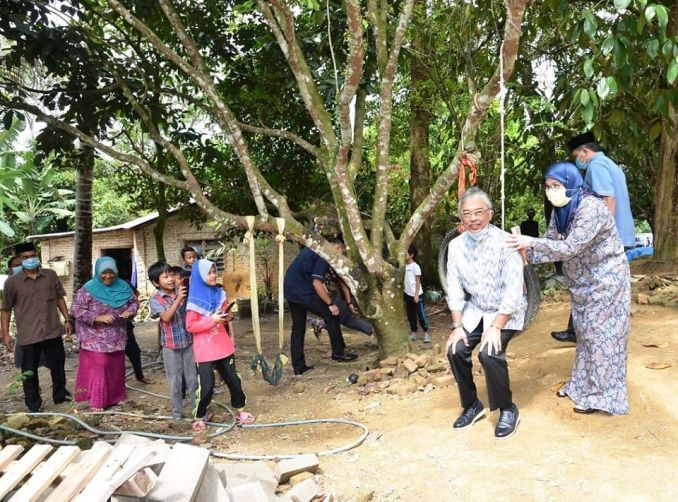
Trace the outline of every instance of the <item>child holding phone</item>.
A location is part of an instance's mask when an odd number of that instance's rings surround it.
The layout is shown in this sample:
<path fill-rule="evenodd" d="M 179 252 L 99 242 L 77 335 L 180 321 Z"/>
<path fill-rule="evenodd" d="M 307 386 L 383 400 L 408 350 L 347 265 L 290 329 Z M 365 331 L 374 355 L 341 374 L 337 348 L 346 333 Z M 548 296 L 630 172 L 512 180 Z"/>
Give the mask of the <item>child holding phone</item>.
<path fill-rule="evenodd" d="M 236 410 L 235 419 L 240 424 L 251 424 L 255 420 L 252 415 L 244 411 L 246 396 L 243 391 L 241 381 L 236 371 L 234 356 L 235 349 L 232 338 L 226 328 L 227 323 L 232 334 L 232 314 L 226 312 L 228 305 L 225 291 L 217 285 L 217 272 L 215 263 L 202 259 L 196 261 L 193 265 L 191 276 L 191 285 L 188 296 L 186 324 L 187 330 L 193 334 L 194 357 L 198 367 L 198 388 L 199 400 L 194 411 L 193 429 L 197 431 L 205 430 L 213 415 L 207 411 L 213 396 L 215 383 L 214 370 L 216 369 L 226 383 L 231 395 L 231 405 Z"/>

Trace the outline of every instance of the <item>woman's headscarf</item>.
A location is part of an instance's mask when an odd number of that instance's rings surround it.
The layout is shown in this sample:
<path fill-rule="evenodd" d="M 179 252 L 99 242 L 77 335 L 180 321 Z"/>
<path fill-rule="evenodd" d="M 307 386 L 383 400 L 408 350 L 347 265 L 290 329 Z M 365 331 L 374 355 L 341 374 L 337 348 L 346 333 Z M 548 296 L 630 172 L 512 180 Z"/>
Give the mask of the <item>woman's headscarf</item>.
<path fill-rule="evenodd" d="M 207 316 L 216 313 L 226 299 L 226 293 L 220 286 L 211 286 L 207 284 L 207 277 L 212 267 L 217 265 L 213 262 L 205 259 L 195 260 L 191 270 L 191 276 L 189 292 L 187 302 L 187 310 L 191 310 Z"/>
<path fill-rule="evenodd" d="M 98 301 L 114 308 L 118 308 L 127 304 L 134 294 L 130 285 L 126 282 L 118 277 L 118 271 L 115 259 L 105 256 L 97 259 L 94 266 L 94 277 L 83 286 L 89 292 L 92 297 Z M 112 271 L 116 277 L 110 285 L 103 284 L 99 276 L 106 271 Z"/>
<path fill-rule="evenodd" d="M 544 181 L 548 178 L 553 179 L 561 183 L 566 189 L 566 195 L 571 199 L 564 207 L 554 207 L 555 221 L 556 227 L 559 233 L 565 235 L 571 220 L 574 216 L 583 195 L 583 185 L 584 181 L 577 167 L 572 162 L 558 162 L 551 165 L 546 171 L 544 177 Z"/>

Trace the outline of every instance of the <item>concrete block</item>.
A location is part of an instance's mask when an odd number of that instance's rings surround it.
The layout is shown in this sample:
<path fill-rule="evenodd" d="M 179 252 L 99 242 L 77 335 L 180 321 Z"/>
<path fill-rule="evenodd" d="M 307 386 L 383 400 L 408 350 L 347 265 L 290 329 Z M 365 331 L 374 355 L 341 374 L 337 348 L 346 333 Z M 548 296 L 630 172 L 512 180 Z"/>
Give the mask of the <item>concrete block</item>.
<path fill-rule="evenodd" d="M 243 484 L 228 489 L 227 492 L 231 502 L 276 502 L 277 498 L 275 494 L 265 489 L 262 485 L 257 482 L 251 482 Z"/>
<path fill-rule="evenodd" d="M 320 489 L 316 482 L 312 479 L 307 479 L 295 485 L 286 495 L 292 502 L 309 502 L 315 498 L 316 496 L 320 494 Z"/>
<path fill-rule="evenodd" d="M 316 473 L 319 467 L 319 462 L 318 457 L 314 454 L 307 454 L 288 459 L 284 459 L 277 463 L 275 473 L 280 484 L 286 482 L 294 475 L 306 471 Z"/>
<path fill-rule="evenodd" d="M 195 502 L 229 502 L 229 497 L 226 492 L 226 488 L 222 482 L 218 473 L 214 466 L 209 462 L 204 474 L 203 479 L 196 497 Z"/>
<path fill-rule="evenodd" d="M 214 466 L 220 476 L 225 481 L 224 485 L 228 488 L 252 482 L 258 482 L 267 489 L 273 492 L 278 485 L 278 479 L 275 473 L 263 462 L 255 463 L 215 463 Z"/>
<path fill-rule="evenodd" d="M 314 474 L 310 472 L 306 471 L 300 473 L 290 477 L 289 483 L 293 486 L 307 479 L 310 479 L 314 477 Z"/>

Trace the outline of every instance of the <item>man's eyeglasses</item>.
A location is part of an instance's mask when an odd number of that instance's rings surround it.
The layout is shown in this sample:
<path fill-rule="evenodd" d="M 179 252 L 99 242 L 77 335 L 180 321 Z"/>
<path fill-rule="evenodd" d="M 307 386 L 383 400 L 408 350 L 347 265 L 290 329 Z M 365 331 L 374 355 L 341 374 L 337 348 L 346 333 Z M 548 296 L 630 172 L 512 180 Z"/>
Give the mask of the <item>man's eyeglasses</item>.
<path fill-rule="evenodd" d="M 478 218 L 483 216 L 487 211 L 490 211 L 490 209 L 480 209 L 482 210 L 468 211 L 462 211 L 460 215 L 464 219 L 468 219 L 472 217 Z"/>

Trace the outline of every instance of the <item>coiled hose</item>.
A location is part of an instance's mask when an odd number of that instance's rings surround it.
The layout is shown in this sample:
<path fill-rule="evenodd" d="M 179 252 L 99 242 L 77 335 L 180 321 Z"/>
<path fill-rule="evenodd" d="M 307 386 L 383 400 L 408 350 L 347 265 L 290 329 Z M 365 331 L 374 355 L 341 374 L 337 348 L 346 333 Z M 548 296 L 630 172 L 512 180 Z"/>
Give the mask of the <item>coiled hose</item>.
<path fill-rule="evenodd" d="M 363 431 L 357 439 L 346 445 L 331 449 L 315 452 L 316 456 L 327 456 L 344 452 L 357 447 L 367 438 L 369 431 L 365 425 L 354 421 L 342 419 L 308 419 L 301 420 L 244 425 L 238 426 L 244 429 L 254 429 L 273 428 L 319 424 L 337 424 L 353 426 Z M 56 412 L 30 412 L 26 416 L 42 417 L 46 416 L 57 417 L 62 417 L 72 421 L 84 429 L 99 436 L 119 436 L 126 433 L 156 439 L 179 442 L 191 441 L 194 436 L 181 436 L 142 431 L 119 430 L 111 431 L 99 430 L 72 414 Z M 215 457 L 232 460 L 268 460 L 294 458 L 300 454 L 269 454 L 255 455 L 231 453 L 226 453 L 211 448 L 210 454 Z M 77 441 L 47 438 L 0 424 L 0 430 L 39 441 L 59 445 L 76 445 Z M 231 430 L 237 425 L 233 411 L 223 403 L 214 403 L 231 414 L 231 422 L 207 422 L 209 426 L 217 427 L 217 431 L 207 434 L 211 438 L 221 435 Z M 151 420 L 173 420 L 171 416 L 153 415 L 147 415 L 118 411 L 103 411 L 99 412 L 87 412 L 80 414 L 85 416 L 108 415 L 126 416 Z M 126 384 L 128 389 L 163 399 L 170 399 L 168 396 L 145 390 Z M 145 368 L 161 365 L 161 360 L 141 365 Z M 129 377 L 134 371 L 130 371 L 125 376 Z"/>

